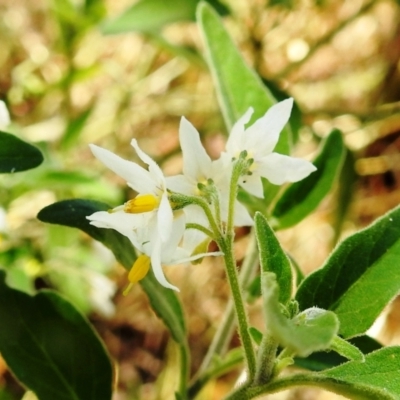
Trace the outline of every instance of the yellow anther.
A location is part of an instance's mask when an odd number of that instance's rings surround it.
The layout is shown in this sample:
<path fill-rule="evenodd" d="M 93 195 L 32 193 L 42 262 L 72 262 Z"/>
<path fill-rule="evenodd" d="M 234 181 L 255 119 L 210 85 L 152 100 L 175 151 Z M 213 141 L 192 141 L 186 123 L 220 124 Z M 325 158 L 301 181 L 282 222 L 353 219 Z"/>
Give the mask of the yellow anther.
<path fill-rule="evenodd" d="M 140 195 L 129 201 L 125 203 L 124 208 L 124 212 L 129 213 L 140 213 L 152 211 L 158 207 L 159 203 L 159 199 L 155 196 L 151 194 L 144 195 Z"/>
<path fill-rule="evenodd" d="M 127 288 L 123 291 L 123 295 L 126 296 L 130 290 L 133 285 L 143 279 L 147 274 L 150 268 L 151 261 L 149 257 L 146 255 L 140 255 L 136 260 L 133 265 L 128 275 L 129 284 Z"/>

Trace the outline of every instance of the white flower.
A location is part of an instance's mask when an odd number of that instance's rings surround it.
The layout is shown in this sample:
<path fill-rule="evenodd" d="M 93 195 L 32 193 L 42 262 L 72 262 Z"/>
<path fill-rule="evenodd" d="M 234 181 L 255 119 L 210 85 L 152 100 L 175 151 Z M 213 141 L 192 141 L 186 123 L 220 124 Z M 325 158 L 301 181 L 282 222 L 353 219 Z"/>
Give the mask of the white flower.
<path fill-rule="evenodd" d="M 241 177 L 239 184 L 248 192 L 258 197 L 263 197 L 263 190 L 261 176 L 267 179 L 272 183 L 278 185 L 288 182 L 296 182 L 304 178 L 317 169 L 310 162 L 273 152 L 279 138 L 280 133 L 289 119 L 293 103 L 293 99 L 289 98 L 271 107 L 265 114 L 252 125 L 245 130 L 245 126 L 249 121 L 253 112 L 252 107 L 237 121 L 233 127 L 226 145 L 227 154 L 230 158 L 237 158 L 243 151 L 247 151 L 247 158 L 254 160 L 250 167 L 249 174 Z"/>
<path fill-rule="evenodd" d="M 173 214 L 168 198 L 165 179 L 160 167 L 148 156 L 140 149 L 135 139 L 130 143 L 135 149 L 140 159 L 149 166 L 148 171 L 137 164 L 123 159 L 111 152 L 107 150 L 94 145 L 90 145 L 93 154 L 104 164 L 114 172 L 126 180 L 128 185 L 138 193 L 136 197 L 123 205 L 114 209 L 111 215 L 116 214 L 115 221 L 117 224 L 122 223 L 131 229 L 136 228 L 148 223 L 148 218 L 155 218 L 156 222 L 156 232 L 162 241 L 168 240 L 172 228 Z M 123 216 L 118 215 L 121 211 Z M 146 213 L 150 213 L 150 215 L 143 215 Z"/>
<path fill-rule="evenodd" d="M 134 230 L 131 227 L 132 220 L 127 221 L 122 212 L 111 213 L 105 212 L 97 212 L 90 216 L 91 224 L 101 228 L 111 228 L 128 237 L 136 249 L 140 251 L 142 254 L 133 265 L 128 277 L 132 285 L 133 284 L 144 278 L 151 266 L 155 276 L 159 283 L 165 287 L 178 291 L 180 290 L 167 281 L 163 272 L 163 267 L 165 266 L 185 263 L 209 255 L 220 255 L 223 253 L 217 252 L 192 255 L 193 248 L 187 246 L 180 246 L 185 227 L 185 218 L 182 212 L 174 218 L 170 235 L 166 241 L 161 241 L 157 231 L 156 220 L 149 215 L 149 213 L 132 215 L 137 218 L 144 218 L 145 223 L 140 224 L 133 220 L 133 225 L 142 225 Z"/>
<path fill-rule="evenodd" d="M 209 157 L 201 143 L 199 133 L 189 121 L 182 117 L 180 124 L 179 135 L 183 158 L 183 175 L 179 175 L 166 178 L 168 188 L 176 192 L 192 196 L 197 196 L 201 194 L 197 184 L 207 185 L 208 179 L 212 180 L 219 193 L 222 220 L 226 221 L 228 213 L 228 200 L 232 167 L 230 161 L 223 158 L 213 161 Z M 235 226 L 253 225 L 253 222 L 245 207 L 236 200 L 235 207 Z M 188 207 L 187 210 L 189 219 L 188 222 L 191 222 L 189 216 L 198 221 L 204 220 L 201 215 L 202 211 L 197 207 Z"/>
<path fill-rule="evenodd" d="M 148 171 L 135 163 L 123 159 L 109 151 L 94 145 L 90 146 L 93 153 L 100 161 L 117 174 L 126 180 L 128 185 L 138 193 L 135 198 L 109 212 L 97 212 L 87 217 L 94 226 L 105 228 L 112 228 L 127 237 L 135 247 L 141 251 L 146 245 L 146 253 L 152 260 L 152 266 L 157 278 L 162 285 L 175 289 L 165 278 L 159 261 L 163 243 L 170 243 L 171 239 L 175 235 L 183 236 L 184 224 L 179 230 L 173 223 L 173 212 L 168 197 L 164 176 L 158 165 L 140 149 L 134 138 L 131 143 L 141 160 L 149 166 Z"/>
<path fill-rule="evenodd" d="M 2 129 L 6 127 L 10 124 L 10 117 L 9 112 L 5 103 L 3 102 L 5 101 L 0 100 L 0 129 Z"/>

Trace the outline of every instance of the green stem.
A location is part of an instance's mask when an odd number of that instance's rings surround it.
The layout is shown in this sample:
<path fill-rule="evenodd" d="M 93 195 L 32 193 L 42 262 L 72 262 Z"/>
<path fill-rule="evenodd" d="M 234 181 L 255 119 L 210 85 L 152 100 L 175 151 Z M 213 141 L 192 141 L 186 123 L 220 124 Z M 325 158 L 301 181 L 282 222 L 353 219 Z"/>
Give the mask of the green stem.
<path fill-rule="evenodd" d="M 248 328 L 248 322 L 238 278 L 237 268 L 233 253 L 233 235 L 228 233 L 226 237 L 219 240 L 218 241 L 219 246 L 224 255 L 227 276 L 230 286 L 235 308 L 239 334 L 243 347 L 248 370 L 248 378 L 251 382 L 254 379 L 256 370 L 256 363 L 253 345 Z"/>
<path fill-rule="evenodd" d="M 344 382 L 332 377 L 325 376 L 320 373 L 305 373 L 303 374 L 294 374 L 280 379 L 276 379 L 265 385 L 257 386 L 244 386 L 238 389 L 226 397 L 225 400 L 249 400 L 262 395 L 276 393 L 290 388 L 296 386 L 307 386 L 318 387 L 352 399 L 357 399 L 372 400 L 376 399 L 383 400 L 393 400 L 392 394 L 388 394 L 384 389 Z"/>
<path fill-rule="evenodd" d="M 189 348 L 187 343 L 179 345 L 180 355 L 180 373 L 179 392 L 181 396 L 182 400 L 187 399 L 188 387 L 187 388 L 189 378 L 190 362 L 190 353 Z"/>
<path fill-rule="evenodd" d="M 275 364 L 276 357 L 276 353 L 278 348 L 278 343 L 271 335 L 265 334 L 262 341 L 258 352 L 257 363 L 257 368 L 255 380 L 255 384 L 265 384 L 269 382 L 273 376 L 273 372 Z"/>
<path fill-rule="evenodd" d="M 195 223 L 187 223 L 186 225 L 186 229 L 196 229 L 204 233 L 212 239 L 214 239 L 214 235 L 212 231 L 199 224 Z"/>
<path fill-rule="evenodd" d="M 229 299 L 221 323 L 220 323 L 198 372 L 197 376 L 193 381 L 193 387 L 197 387 L 201 389 L 202 385 L 198 385 L 197 381 L 201 379 L 205 382 L 204 378 L 200 378 L 200 376 L 212 376 L 206 372 L 216 354 L 220 356 L 224 354 L 231 340 L 234 331 L 235 325 L 234 304 L 232 299 Z M 255 274 L 255 273 L 258 268 L 258 254 L 256 241 L 254 232 L 250 232 L 250 243 L 239 274 L 239 280 L 241 288 L 245 288 Z"/>

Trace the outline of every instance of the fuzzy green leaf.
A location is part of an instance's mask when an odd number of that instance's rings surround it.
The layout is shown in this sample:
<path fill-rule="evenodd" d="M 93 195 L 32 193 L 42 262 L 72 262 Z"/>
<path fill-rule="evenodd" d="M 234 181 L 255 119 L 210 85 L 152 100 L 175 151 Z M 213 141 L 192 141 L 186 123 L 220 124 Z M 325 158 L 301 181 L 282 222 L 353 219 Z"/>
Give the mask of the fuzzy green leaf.
<path fill-rule="evenodd" d="M 9 288 L 6 284 L 4 271 L 0 271 L 0 318 L 2 325 L 0 332 L 0 352 L 10 368 L 18 379 L 33 391 L 42 400 L 110 400 L 112 393 L 112 369 L 110 360 L 100 340 L 87 321 L 68 301 L 53 291 L 42 291 L 33 297 L 14 289 Z"/>
<path fill-rule="evenodd" d="M 58 202 L 46 207 L 39 212 L 38 217 L 41 221 L 61 225 L 78 228 L 87 233 L 96 240 L 101 242 L 113 252 L 117 260 L 129 271 L 136 258 L 135 251 L 129 240 L 115 230 L 98 228 L 90 224 L 86 217 L 98 211 L 103 211 L 112 208 L 106 204 L 94 201 L 79 199 L 72 199 Z M 164 322 L 169 329 L 174 339 L 179 343 L 184 343 L 186 339 L 186 330 L 184 317 L 182 307 L 178 298 L 174 292 L 160 285 L 152 273 L 149 273 L 140 283 L 150 300 L 152 307 L 157 314 Z"/>
<path fill-rule="evenodd" d="M 153 32 L 158 31 L 166 25 L 176 22 L 183 21 L 194 21 L 195 17 L 196 8 L 200 0 L 141 0 L 132 5 L 119 16 L 112 20 L 105 22 L 102 31 L 106 34 L 112 34 L 135 31 L 144 32 Z M 228 8 L 217 0 L 210 0 L 208 1 L 223 15 L 228 13 Z"/>
<path fill-rule="evenodd" d="M 365 229 L 349 237 L 337 246 L 322 268 L 309 275 L 301 284 L 296 295 L 301 309 L 315 306 L 334 311 L 340 321 L 340 334 L 346 338 L 362 334 L 370 327 L 383 309 L 400 291 L 400 270 L 399 266 L 400 252 L 400 208 L 397 207 Z"/>
<path fill-rule="evenodd" d="M 400 366 L 400 347 L 387 347 L 369 354 L 365 357 L 365 361 L 351 361 L 319 374 L 332 379 L 332 385 L 343 385 L 342 393 L 345 395 L 348 393 L 355 393 L 352 398 L 378 400 L 396 400 L 400 398 L 400 382 L 399 378 Z M 358 391 L 360 393 L 359 397 L 355 397 Z"/>
<path fill-rule="evenodd" d="M 255 110 L 251 121 L 254 121 L 264 115 L 268 108 L 275 104 L 276 100 L 270 91 L 264 84 L 254 70 L 247 65 L 243 57 L 233 42 L 216 12 L 208 4 L 200 3 L 197 12 L 197 17 L 201 33 L 205 44 L 207 61 L 215 83 L 219 102 L 228 131 L 232 128 L 233 124 L 252 106 Z M 284 154 L 288 154 L 290 149 L 291 135 L 289 125 L 281 133 L 278 145 L 276 146 L 275 151 Z"/>
<path fill-rule="evenodd" d="M 331 344 L 330 349 L 336 352 L 342 356 L 350 360 L 359 361 L 364 361 L 365 358 L 363 353 L 355 346 L 349 342 L 343 339 L 338 336 L 336 336 L 333 340 Z"/>
<path fill-rule="evenodd" d="M 279 242 L 264 216 L 260 213 L 256 213 L 254 221 L 255 221 L 255 228 L 259 251 L 261 270 L 265 272 L 271 272 L 275 273 L 279 287 L 279 300 L 282 304 L 286 304 L 291 299 L 292 287 L 292 273 L 290 261 L 281 247 Z"/>
<path fill-rule="evenodd" d="M 288 319 L 282 312 L 281 306 L 279 302 L 279 288 L 274 274 L 270 272 L 262 272 L 261 278 L 265 321 L 267 330 L 279 343 L 283 347 L 287 347 L 299 356 L 305 357 L 316 351 L 328 349 L 338 331 L 339 325 L 338 320 L 334 313 L 314 307 L 304 311 L 292 319 Z"/>
<path fill-rule="evenodd" d="M 0 173 L 10 173 L 28 170 L 36 167 L 42 163 L 43 159 L 42 153 L 35 147 L 25 142 L 13 135 L 5 132 L 0 132 Z"/>
<path fill-rule="evenodd" d="M 278 200 L 272 212 L 272 216 L 277 222 L 277 227 L 280 229 L 287 228 L 296 224 L 312 212 L 330 191 L 340 171 L 344 159 L 345 149 L 341 133 L 337 130 L 333 130 L 323 144 L 320 152 L 313 162 L 317 170 L 304 179 L 289 186 Z"/>

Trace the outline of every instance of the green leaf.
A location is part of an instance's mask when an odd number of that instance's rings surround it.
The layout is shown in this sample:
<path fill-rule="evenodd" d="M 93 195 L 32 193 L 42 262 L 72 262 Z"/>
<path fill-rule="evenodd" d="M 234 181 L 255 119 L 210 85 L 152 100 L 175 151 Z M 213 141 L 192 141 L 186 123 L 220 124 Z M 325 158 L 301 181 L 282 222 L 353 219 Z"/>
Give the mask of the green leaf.
<path fill-rule="evenodd" d="M 110 400 L 112 385 L 112 369 L 110 360 L 100 340 L 87 321 L 69 302 L 55 292 L 49 291 L 42 291 L 33 297 L 19 291 L 9 288 L 5 283 L 5 273 L 0 270 L 0 318 L 2 325 L 0 332 L 0 352 L 15 375 L 21 382 L 32 390 L 42 400 Z"/>
<path fill-rule="evenodd" d="M 277 220 L 277 227 L 280 229 L 287 228 L 296 224 L 312 212 L 329 192 L 334 184 L 339 173 L 344 159 L 345 149 L 341 133 L 335 129 L 326 139 L 319 154 L 315 159 L 313 163 L 317 168 L 317 170 L 304 179 L 289 186 L 278 200 L 272 212 L 272 217 Z"/>
<path fill-rule="evenodd" d="M 243 57 L 233 42 L 217 14 L 208 4 L 200 3 L 197 12 L 197 17 L 205 45 L 208 64 L 212 74 L 216 88 L 219 102 L 228 131 L 232 128 L 233 124 L 245 113 L 250 106 L 254 107 L 255 111 L 252 117 L 253 122 L 265 114 L 268 108 L 276 103 L 275 98 L 253 69 L 248 66 Z M 288 125 L 282 132 L 275 151 L 284 154 L 289 154 L 291 139 L 291 133 Z"/>
<path fill-rule="evenodd" d="M 296 295 L 301 309 L 305 309 L 311 306 L 315 306 L 334 311 L 340 321 L 340 334 L 345 338 L 363 334 L 373 323 L 383 309 L 400 291 L 400 270 L 398 261 L 400 256 L 400 208 L 397 207 L 365 229 L 349 237 L 337 246 L 322 268 L 309 275 L 301 284 Z"/>
<path fill-rule="evenodd" d="M 166 25 L 180 21 L 194 21 L 196 8 L 200 0 L 142 0 L 137 2 L 125 11 L 119 16 L 112 20 L 106 22 L 103 26 L 102 30 L 104 34 L 112 34 L 135 31 L 144 32 L 153 32 L 158 31 Z M 217 0 L 208 1 L 223 15 L 228 13 L 228 8 Z"/>
<path fill-rule="evenodd" d="M 332 385 L 343 386 L 342 394 L 352 393 L 354 398 L 377 400 L 386 400 L 384 399 L 396 400 L 400 398 L 400 382 L 399 378 L 400 366 L 400 347 L 387 347 L 369 354 L 365 357 L 365 361 L 352 361 L 318 374 L 332 379 Z M 360 393 L 359 397 L 355 397 L 356 393 Z"/>
<path fill-rule="evenodd" d="M 313 371 L 320 371 L 328 369 L 337 366 L 346 362 L 346 358 L 340 355 L 334 351 L 320 351 L 312 354 L 306 358 L 295 358 L 295 364 L 300 367 L 306 369 Z M 347 342 L 356 347 L 365 355 L 382 348 L 382 345 L 367 335 L 363 335 L 358 337 L 352 338 Z"/>
<path fill-rule="evenodd" d="M 10 173 L 22 171 L 34 168 L 41 164 L 43 160 L 42 153 L 35 147 L 8 133 L 0 132 L 0 173 Z"/>
<path fill-rule="evenodd" d="M 269 225 L 265 217 L 260 213 L 256 213 L 254 220 L 260 258 L 261 271 L 266 272 L 273 272 L 276 276 L 279 289 L 279 301 L 284 305 L 290 301 L 292 290 L 292 273 L 290 261 L 281 247 L 273 231 Z"/>
<path fill-rule="evenodd" d="M 316 351 L 328 349 L 338 331 L 339 325 L 338 320 L 334 313 L 329 311 L 314 307 L 307 309 L 292 319 L 288 319 L 282 312 L 279 300 L 279 288 L 274 274 L 270 272 L 262 272 L 261 278 L 262 286 L 264 311 L 267 330 L 283 347 L 287 347 L 296 354 L 300 356 L 305 357 Z"/>
<path fill-rule="evenodd" d="M 333 340 L 331 344 L 330 349 L 336 352 L 342 356 L 350 360 L 359 361 L 364 361 L 364 356 L 362 352 L 355 346 L 349 342 L 343 339 L 338 336 L 336 336 Z"/>
<path fill-rule="evenodd" d="M 98 228 L 90 224 L 86 217 L 98 211 L 109 210 L 111 207 L 104 203 L 88 200 L 78 199 L 59 201 L 58 202 L 46 207 L 39 212 L 38 217 L 40 221 L 78 228 L 85 232 L 96 240 L 102 243 L 112 251 L 119 262 L 129 271 L 136 259 L 136 255 L 133 247 L 128 239 L 116 231 L 111 229 Z M 183 312 L 179 299 L 173 291 L 160 285 L 152 273 L 149 273 L 140 283 L 148 296 L 153 309 L 169 329 L 174 339 L 179 343 L 185 343 L 186 339 L 186 330 Z"/>

